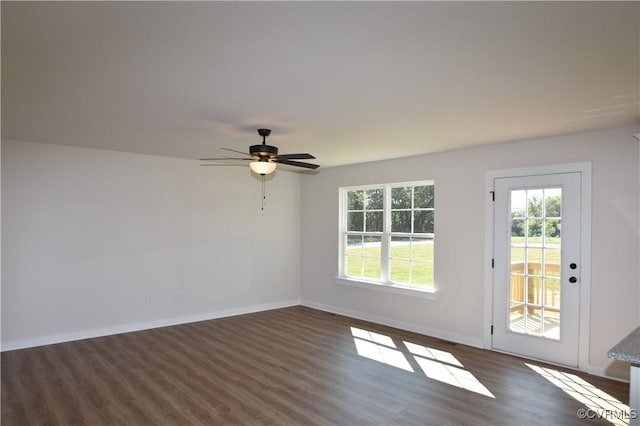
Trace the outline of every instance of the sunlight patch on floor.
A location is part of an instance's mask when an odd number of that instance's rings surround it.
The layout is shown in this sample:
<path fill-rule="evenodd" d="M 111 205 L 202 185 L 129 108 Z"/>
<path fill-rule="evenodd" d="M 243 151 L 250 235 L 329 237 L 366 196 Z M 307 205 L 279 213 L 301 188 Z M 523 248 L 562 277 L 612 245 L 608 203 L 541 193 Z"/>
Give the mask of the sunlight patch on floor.
<path fill-rule="evenodd" d="M 431 379 L 492 398 L 496 398 L 472 373 L 464 369 L 463 365 L 452 353 L 405 341 L 403 342 L 410 355 L 406 355 L 399 350 L 391 337 L 359 328 L 351 327 L 351 331 L 358 355 L 411 372 L 415 372 L 409 361 L 412 354 L 415 361 L 426 376 Z"/>
<path fill-rule="evenodd" d="M 453 365 L 463 368 L 464 367 L 452 354 L 448 352 L 426 347 L 425 346 L 412 343 L 404 341 L 403 343 L 412 354 L 415 355 Z"/>
<path fill-rule="evenodd" d="M 397 348 L 391 337 L 377 333 L 353 327 L 351 327 L 352 336 L 379 344 L 394 348 Z"/>
<path fill-rule="evenodd" d="M 590 411 L 585 412 L 588 418 L 601 418 L 608 421 L 613 424 L 622 426 L 629 425 L 628 414 L 631 412 L 630 407 L 581 378 L 575 375 L 548 368 L 525 363 L 530 368 L 537 373 L 575 399 L 586 406 Z"/>
<path fill-rule="evenodd" d="M 492 398 L 496 398 L 472 373 L 464 369 L 462 363 L 451 353 L 411 343 L 405 341 L 404 344 L 414 356 L 414 358 L 426 376 L 432 379 Z"/>
<path fill-rule="evenodd" d="M 400 351 L 393 349 L 371 342 L 357 338 L 353 338 L 359 355 L 376 361 L 412 372 L 414 371 L 404 355 Z"/>
<path fill-rule="evenodd" d="M 390 337 L 351 326 L 351 330 L 358 355 L 389 365 L 408 371 L 414 372 L 407 359 L 401 352 L 397 350 L 395 345 Z"/>

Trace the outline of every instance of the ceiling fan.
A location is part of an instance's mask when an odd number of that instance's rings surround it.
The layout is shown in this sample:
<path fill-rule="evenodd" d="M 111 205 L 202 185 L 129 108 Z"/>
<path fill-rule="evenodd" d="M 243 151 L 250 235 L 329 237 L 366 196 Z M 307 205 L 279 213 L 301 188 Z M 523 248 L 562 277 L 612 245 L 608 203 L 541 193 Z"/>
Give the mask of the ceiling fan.
<path fill-rule="evenodd" d="M 296 167 L 311 169 L 317 169 L 320 165 L 294 160 L 309 159 L 316 159 L 313 155 L 307 153 L 291 154 L 278 154 L 278 147 L 266 144 L 266 139 L 271 133 L 271 129 L 258 129 L 258 134 L 263 138 L 261 144 L 249 146 L 249 153 L 242 152 L 227 148 L 221 148 L 227 151 L 235 152 L 243 155 L 246 157 L 239 157 L 203 158 L 199 160 L 202 161 L 241 160 L 250 161 L 249 165 L 252 171 L 263 176 L 272 173 L 276 168 L 278 163 Z"/>

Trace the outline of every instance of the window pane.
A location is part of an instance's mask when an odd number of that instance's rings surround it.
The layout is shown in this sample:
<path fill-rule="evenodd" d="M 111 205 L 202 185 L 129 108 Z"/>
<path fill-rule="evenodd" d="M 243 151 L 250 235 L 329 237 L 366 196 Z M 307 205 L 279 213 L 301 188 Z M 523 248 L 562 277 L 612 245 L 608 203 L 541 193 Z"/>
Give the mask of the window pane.
<path fill-rule="evenodd" d="M 348 220 L 347 231 L 364 231 L 364 212 L 349 212 L 347 215 Z"/>
<path fill-rule="evenodd" d="M 544 274 L 547 276 L 560 276 L 560 249 L 544 249 L 544 255 L 545 259 L 544 266 L 545 269 Z"/>
<path fill-rule="evenodd" d="M 380 257 L 381 253 L 381 237 L 372 237 L 368 236 L 364 238 L 364 244 L 363 255 L 371 257 Z"/>
<path fill-rule="evenodd" d="M 350 256 L 346 256 L 346 274 L 349 276 L 353 276 L 358 277 L 362 276 L 362 265 L 363 265 L 361 257 Z"/>
<path fill-rule="evenodd" d="M 411 281 L 412 284 L 429 286 L 433 285 L 433 264 L 429 262 L 412 262 Z"/>
<path fill-rule="evenodd" d="M 554 310 L 550 310 L 544 309 L 544 336 L 550 338 L 558 340 L 560 339 L 560 312 Z"/>
<path fill-rule="evenodd" d="M 411 209 L 412 189 L 411 187 L 401 187 L 397 188 L 392 188 L 391 192 L 392 198 L 391 202 L 392 206 L 392 209 Z"/>
<path fill-rule="evenodd" d="M 392 237 L 391 242 L 390 253 L 390 257 L 396 259 L 410 259 L 411 255 L 411 238 L 407 237 Z"/>
<path fill-rule="evenodd" d="M 547 189 L 544 191 L 545 197 L 545 217 L 561 217 L 561 209 L 562 205 L 561 198 L 561 191 L 560 187 L 555 189 Z"/>
<path fill-rule="evenodd" d="M 391 231 L 394 232 L 402 232 L 411 233 L 411 211 L 392 211 L 391 220 L 392 218 Z"/>
<path fill-rule="evenodd" d="M 347 210 L 364 210 L 364 193 L 363 189 L 358 191 L 348 191 L 347 198 L 348 199 L 347 206 Z"/>
<path fill-rule="evenodd" d="M 428 211 L 414 211 L 414 233 L 434 233 L 434 213 L 433 209 Z"/>
<path fill-rule="evenodd" d="M 541 277 L 543 274 L 541 260 L 540 262 L 541 250 L 539 249 L 527 249 L 526 253 L 527 255 L 527 269 L 526 273 L 530 276 L 536 276 Z"/>
<path fill-rule="evenodd" d="M 367 203 L 366 208 L 368 210 L 383 210 L 383 189 L 374 189 L 372 190 L 366 190 Z"/>
<path fill-rule="evenodd" d="M 528 237 L 530 238 L 528 242 L 529 244 L 536 243 L 541 243 L 542 227 L 542 223 L 543 223 L 542 219 L 529 219 L 528 222 Z"/>
<path fill-rule="evenodd" d="M 532 304 L 542 304 L 542 278 L 536 277 L 528 277 L 527 282 L 527 303 Z"/>
<path fill-rule="evenodd" d="M 364 258 L 364 277 L 377 280 L 381 279 L 381 258 Z"/>
<path fill-rule="evenodd" d="M 510 315 L 509 328 L 511 331 L 523 333 L 525 329 L 524 305 L 512 304 L 512 307 L 510 309 Z"/>
<path fill-rule="evenodd" d="M 560 219 L 549 219 L 545 221 L 545 237 L 547 245 L 552 244 L 559 244 L 561 235 L 561 223 Z"/>
<path fill-rule="evenodd" d="M 358 236 L 347 236 L 347 255 L 361 255 L 362 253 L 363 245 L 362 240 L 362 236 L 356 235 Z"/>
<path fill-rule="evenodd" d="M 381 237 L 379 236 L 364 236 L 363 239 L 365 244 L 368 243 L 380 243 L 381 239 Z M 368 245 L 371 246 L 371 244 Z"/>
<path fill-rule="evenodd" d="M 529 334 L 539 335 L 542 334 L 542 308 L 535 308 L 527 307 L 526 312 L 526 333 Z"/>
<path fill-rule="evenodd" d="M 412 238 L 411 251 L 411 259 L 415 261 L 428 261 L 433 262 L 433 239 Z"/>
<path fill-rule="evenodd" d="M 521 239 L 519 241 L 520 243 L 524 242 L 525 230 L 525 223 L 524 219 L 513 219 L 512 222 L 511 226 L 512 244 L 513 242 L 513 237 L 517 237 Z"/>
<path fill-rule="evenodd" d="M 414 208 L 434 208 L 434 185 L 427 185 L 425 186 L 418 186 L 414 187 Z"/>
<path fill-rule="evenodd" d="M 363 254 L 365 256 L 363 260 L 364 272 L 364 277 L 376 279 L 381 279 L 381 237 L 370 237 L 368 242 L 365 243 Z"/>
<path fill-rule="evenodd" d="M 525 277 L 520 275 L 511 275 L 510 280 L 510 302 L 524 303 L 524 285 Z"/>
<path fill-rule="evenodd" d="M 522 190 L 516 191 L 511 191 L 511 214 L 512 218 L 524 218 L 526 215 L 526 191 Z"/>
<path fill-rule="evenodd" d="M 537 269 L 540 269 L 540 267 L 542 256 L 542 249 L 538 248 L 527 248 L 526 250 L 526 254 L 527 262 L 531 264 L 536 264 Z"/>
<path fill-rule="evenodd" d="M 528 218 L 539 218 L 543 217 L 543 210 L 542 206 L 543 198 L 543 190 L 527 190 L 527 196 Z"/>
<path fill-rule="evenodd" d="M 382 210 L 378 212 L 366 212 L 366 232 L 383 232 L 383 215 Z"/>
<path fill-rule="evenodd" d="M 558 309 L 560 308 L 560 281 L 556 279 L 545 279 L 545 289 L 544 302 L 545 306 Z"/>
<path fill-rule="evenodd" d="M 524 253 L 525 249 L 521 247 L 511 247 L 511 270 L 515 270 L 513 269 L 517 264 L 522 270 L 522 272 L 518 272 L 524 274 Z"/>
<path fill-rule="evenodd" d="M 410 283 L 410 269 L 411 263 L 407 260 L 402 260 L 392 259 L 390 263 L 391 265 L 391 269 L 390 273 L 392 281 L 400 283 Z"/>

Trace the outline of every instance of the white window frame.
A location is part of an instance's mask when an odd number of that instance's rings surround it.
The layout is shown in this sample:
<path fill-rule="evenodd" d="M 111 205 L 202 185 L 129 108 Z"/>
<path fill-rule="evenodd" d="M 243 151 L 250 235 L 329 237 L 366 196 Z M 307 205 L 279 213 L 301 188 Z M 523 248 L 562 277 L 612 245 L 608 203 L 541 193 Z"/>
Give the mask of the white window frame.
<path fill-rule="evenodd" d="M 431 236 L 434 240 L 435 230 L 433 234 L 410 233 L 391 233 L 391 192 L 393 188 L 434 185 L 434 200 L 435 198 L 435 180 L 417 181 L 351 186 L 339 188 L 339 251 L 337 284 L 412 296 L 435 299 L 436 289 L 435 276 L 433 286 L 427 288 L 423 285 L 391 282 L 389 275 L 390 271 L 389 256 L 391 237 L 418 237 Z M 377 280 L 360 277 L 347 276 L 345 269 L 345 257 L 347 230 L 347 194 L 351 191 L 367 190 L 382 189 L 384 198 L 383 215 L 383 232 L 363 232 L 362 235 L 371 235 L 381 237 L 381 279 Z"/>

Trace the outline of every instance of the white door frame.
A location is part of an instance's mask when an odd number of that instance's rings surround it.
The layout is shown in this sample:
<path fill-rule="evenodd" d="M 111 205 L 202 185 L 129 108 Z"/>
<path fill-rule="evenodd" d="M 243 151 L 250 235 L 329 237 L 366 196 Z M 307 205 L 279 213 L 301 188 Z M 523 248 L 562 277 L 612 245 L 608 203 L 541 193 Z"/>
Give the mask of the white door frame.
<path fill-rule="evenodd" d="M 591 175 L 592 166 L 591 162 L 573 163 L 486 171 L 486 185 L 485 234 L 485 268 L 484 309 L 484 331 L 483 340 L 485 349 L 492 349 L 492 338 L 491 331 L 494 299 L 493 294 L 494 272 L 492 265 L 492 259 L 494 259 L 494 203 L 492 199 L 494 188 L 494 179 L 503 178 L 575 172 L 581 173 L 581 237 L 580 254 L 581 276 L 578 369 L 583 370 L 588 370 L 589 366 L 591 286 Z"/>

